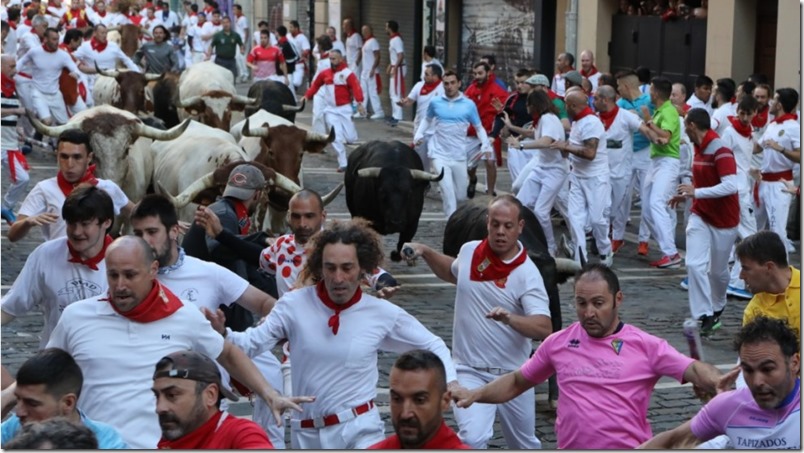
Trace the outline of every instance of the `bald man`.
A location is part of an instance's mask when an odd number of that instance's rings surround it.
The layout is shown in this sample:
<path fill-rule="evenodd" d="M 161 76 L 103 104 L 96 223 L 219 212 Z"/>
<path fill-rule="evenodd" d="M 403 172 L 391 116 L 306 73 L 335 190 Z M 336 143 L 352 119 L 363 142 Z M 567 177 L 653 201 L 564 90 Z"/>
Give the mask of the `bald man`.
<path fill-rule="evenodd" d="M 593 52 L 587 49 L 581 52 L 580 57 L 581 66 L 580 70 L 580 74 L 587 79 L 588 79 L 592 86 L 590 90 L 593 95 L 597 90 L 601 74 L 598 70 L 594 63 L 595 61 Z"/>
<path fill-rule="evenodd" d="M 590 223 L 600 256 L 600 262 L 607 266 L 611 266 L 613 258 L 609 236 L 609 221 L 608 216 L 611 204 L 610 173 L 604 126 L 588 105 L 588 97 L 580 90 L 569 90 L 565 99 L 568 115 L 573 121 L 568 141 L 556 141 L 549 148 L 557 149 L 568 155 L 571 164 L 569 197 L 568 204 L 572 238 L 575 245 L 575 259 L 580 265 L 582 258 L 587 260 L 585 232 L 585 226 Z"/>

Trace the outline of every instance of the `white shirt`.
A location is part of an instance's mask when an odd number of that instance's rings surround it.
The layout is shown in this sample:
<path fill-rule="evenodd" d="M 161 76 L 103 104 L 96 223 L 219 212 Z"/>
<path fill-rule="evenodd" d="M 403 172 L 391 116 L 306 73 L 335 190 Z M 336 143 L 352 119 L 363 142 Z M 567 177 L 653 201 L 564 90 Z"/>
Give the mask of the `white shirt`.
<path fill-rule="evenodd" d="M 192 303 L 200 309 L 207 308 L 213 312 L 218 309 L 221 304 L 228 306 L 232 305 L 245 293 L 249 286 L 249 282 L 231 271 L 217 264 L 201 260 L 197 258 L 185 255 L 183 263 L 176 269 L 164 272 L 164 268 L 160 268 L 158 279 L 182 300 Z"/>
<path fill-rule="evenodd" d="M 192 42 L 192 46 L 191 48 L 193 52 L 205 52 L 207 48 L 206 42 L 201 39 L 201 36 L 205 34 L 204 26 L 209 22 L 205 22 L 204 24 L 200 25 L 196 24 L 192 25 L 188 31 L 188 36 L 193 36 Z"/>
<path fill-rule="evenodd" d="M 592 87 L 592 93 L 596 92 L 599 82 L 600 77 L 602 76 L 602 72 L 598 72 L 586 78 L 589 80 Z"/>
<path fill-rule="evenodd" d="M 380 51 L 380 46 L 375 37 L 372 37 L 363 43 L 362 50 L 362 67 L 361 78 L 366 78 L 370 77 L 372 68 L 375 63 L 375 56 L 374 52 Z"/>
<path fill-rule="evenodd" d="M 69 9 L 63 2 L 61 7 L 48 6 L 46 10 L 47 12 L 44 16 L 48 23 L 48 27 L 57 28 L 62 17 L 66 14 Z"/>
<path fill-rule="evenodd" d="M 721 137 L 726 145 L 732 150 L 737 166 L 737 172 L 739 177 L 740 189 L 744 189 L 750 178 L 749 173 L 754 147 L 753 133 L 751 137 L 745 137 L 737 132 L 729 122 L 729 124 Z"/>
<path fill-rule="evenodd" d="M 2 298 L 2 311 L 16 317 L 24 316 L 38 306 L 44 311 L 44 321 L 39 348 L 44 348 L 64 309 L 69 305 L 77 301 L 105 294 L 108 289 L 104 259 L 97 264 L 98 270 L 93 270 L 85 265 L 68 262 L 70 257 L 66 236 L 42 243 L 28 256 L 25 264 L 11 288 Z"/>
<path fill-rule="evenodd" d="M 631 165 L 633 150 L 633 134 L 638 131 L 642 121 L 635 113 L 623 108 L 619 108 L 618 113 L 608 130 L 606 130 L 604 140 L 607 149 L 610 173 L 610 177 L 614 179 L 619 179 L 631 176 Z"/>
<path fill-rule="evenodd" d="M 24 23 L 25 22 L 20 21 L 17 26 L 16 32 L 17 40 L 18 43 L 22 40 L 25 35 L 32 30 L 32 28 Z"/>
<path fill-rule="evenodd" d="M 356 32 L 354 32 L 347 37 L 345 44 L 346 51 L 345 56 L 350 67 L 356 74 L 361 74 L 360 66 L 356 64 L 362 48 L 363 42 L 361 34 Z"/>
<path fill-rule="evenodd" d="M 17 67 L 18 73 L 27 73 L 30 77 L 32 70 L 33 62 L 31 61 L 21 64 L 22 59 L 28 51 L 32 49 L 43 45 L 40 38 L 33 31 L 29 31 L 23 34 L 19 40 L 19 45 L 17 49 Z"/>
<path fill-rule="evenodd" d="M 555 141 L 560 141 L 565 139 L 565 134 L 563 126 L 559 118 L 555 114 L 549 113 L 541 116 L 535 130 L 534 141 L 546 136 L 551 138 Z M 534 157 L 539 160 L 539 168 L 558 168 L 569 171 L 569 161 L 563 157 L 560 151 L 549 149 L 536 149 L 537 153 Z M 523 140 L 523 144 L 531 140 Z"/>
<path fill-rule="evenodd" d="M 197 25 L 198 19 L 197 13 L 196 15 L 187 15 L 182 19 L 181 23 L 182 27 L 184 27 L 187 33 L 189 34 L 191 27 Z"/>
<path fill-rule="evenodd" d="M 142 323 L 131 321 L 114 311 L 110 302 L 101 300 L 105 295 L 77 302 L 66 307 L 46 347 L 58 347 L 71 354 L 81 368 L 84 380 L 78 406 L 89 418 L 107 423 L 116 428 L 131 449 L 155 449 L 161 433 L 155 408 L 155 399 L 151 390 L 155 365 L 163 357 L 175 351 L 188 349 L 202 353 L 216 360 L 223 350 L 224 341 L 195 306 L 187 303 L 172 315 L 150 323 Z"/>
<path fill-rule="evenodd" d="M 429 331 L 415 318 L 393 303 L 363 293 L 358 302 L 339 313 L 339 329 L 336 336 L 328 324 L 335 311 L 328 307 L 318 298 L 315 287 L 306 287 L 284 294 L 262 324 L 242 332 L 233 332 L 227 329 L 227 340 L 239 346 L 251 357 L 269 350 L 283 339 L 288 339 L 293 356 L 291 377 L 294 395 L 316 395 L 316 401 L 302 405 L 303 412 L 293 412 L 292 417 L 296 419 L 309 419 L 347 410 L 376 398 L 378 375 L 377 352 L 382 351 L 400 353 L 415 349 L 427 349 L 439 356 L 445 366 L 448 382 L 457 378 L 449 351 L 443 341 Z"/>
<path fill-rule="evenodd" d="M 471 241 L 462 246 L 457 258 L 452 262 L 451 271 L 457 282 L 455 302 L 452 350 L 455 363 L 469 366 L 502 368 L 511 371 L 518 369 L 529 358 L 532 348 L 531 339 L 523 336 L 507 325 L 486 318 L 486 314 L 496 307 L 501 307 L 516 315 L 523 316 L 542 315 L 550 317 L 548 298 L 541 275 L 533 262 L 528 258 L 513 270 L 504 281 L 472 281 L 470 278 L 473 254 L 481 241 Z M 522 243 L 518 242 L 520 253 L 526 253 Z"/>
<path fill-rule="evenodd" d="M 389 40 L 389 54 L 390 58 L 389 63 L 396 66 L 399 55 L 402 54 L 402 60 L 400 66 L 405 67 L 404 50 L 404 45 L 401 36 L 395 36 Z M 391 77 L 394 77 L 394 74 L 392 73 Z"/>
<path fill-rule="evenodd" d="M 59 77 L 61 77 L 61 70 L 66 69 L 74 74 L 78 74 L 78 67 L 68 53 L 58 48 L 55 52 L 48 52 L 41 46 L 33 48 L 20 59 L 19 65 L 26 68 L 30 68 L 34 88 L 45 94 L 54 94 L 59 92 Z"/>
<path fill-rule="evenodd" d="M 710 126 L 718 135 L 722 136 L 729 124 L 728 116 L 736 116 L 736 111 L 737 103 L 727 103 L 717 108 L 711 115 L 710 122 Z"/>
<path fill-rule="evenodd" d="M 249 21 L 245 15 L 240 15 L 242 16 L 236 18 L 234 22 L 234 30 L 241 38 L 244 44 L 247 42 L 247 38 L 249 25 Z"/>
<path fill-rule="evenodd" d="M 96 63 L 101 70 L 115 70 L 118 62 L 122 62 L 129 70 L 140 73 L 142 71 L 120 48 L 115 42 L 107 42 L 107 46 L 102 52 L 98 52 L 92 48 L 91 41 L 85 41 L 72 55 L 87 66 L 94 68 Z"/>
<path fill-rule="evenodd" d="M 44 239 L 49 240 L 66 236 L 66 223 L 61 217 L 61 213 L 66 197 L 57 184 L 57 178 L 53 177 L 39 182 L 25 198 L 18 213 L 29 217 L 46 212 L 51 212 L 60 216 L 53 224 L 41 226 Z M 129 200 L 120 188 L 111 180 L 98 179 L 97 187 L 107 192 L 113 201 L 115 215 L 119 214 L 121 209 L 127 205 Z"/>
<path fill-rule="evenodd" d="M 290 39 L 291 37 L 302 55 L 305 51 L 309 52 L 311 51 L 311 47 L 310 43 L 308 39 L 304 34 L 300 32 L 295 36 L 289 36 Z"/>
<path fill-rule="evenodd" d="M 421 95 L 421 91 L 425 84 L 423 80 L 416 83 L 407 97 L 416 102 L 416 111 L 413 130 L 415 132 L 423 118 L 425 118 L 429 104 L 434 97 L 443 96 L 445 95 L 443 83 L 439 83 L 437 87 L 425 95 Z"/>
<path fill-rule="evenodd" d="M 111 27 L 132 24 L 131 20 L 125 15 L 121 13 L 117 12 L 108 12 L 103 22 L 107 27 Z"/>
<path fill-rule="evenodd" d="M 563 73 L 556 72 L 554 76 L 552 81 L 551 90 L 555 92 L 559 97 L 564 97 L 565 93 L 565 78 Z"/>
<path fill-rule="evenodd" d="M 765 141 L 772 139 L 788 150 L 800 148 L 801 139 L 800 124 L 797 120 L 788 120 L 781 123 L 773 122 L 769 122 L 764 133 L 758 142 L 763 148 L 763 158 L 761 168 L 761 173 L 775 173 L 790 170 L 792 170 L 795 164 L 781 153 L 771 148 L 763 146 L 763 145 Z"/>
<path fill-rule="evenodd" d="M 9 27 L 9 31 L 5 41 L 3 44 L 3 52 L 12 55 L 16 54 L 18 45 L 17 34 L 17 30 L 13 29 L 14 28 Z"/>
<path fill-rule="evenodd" d="M 713 113 L 712 103 L 713 97 L 711 94 L 706 104 L 701 100 L 693 93 L 687 101 L 686 104 L 690 106 L 690 108 L 701 108 L 705 109 L 710 116 L 711 117 Z"/>
<path fill-rule="evenodd" d="M 609 169 L 604 126 L 598 117 L 594 115 L 588 115 L 580 120 L 573 122 L 569 137 L 570 145 L 579 146 L 583 145 L 583 141 L 594 138 L 598 139 L 598 143 L 596 155 L 593 160 L 587 160 L 573 154 L 568 155 L 572 166 L 572 171 L 576 176 L 585 178 L 605 175 L 609 175 Z"/>
<path fill-rule="evenodd" d="M 173 11 L 168 10 L 167 18 L 164 14 L 164 11 L 156 11 L 155 15 L 162 23 L 169 30 L 174 27 L 181 24 L 177 14 Z"/>

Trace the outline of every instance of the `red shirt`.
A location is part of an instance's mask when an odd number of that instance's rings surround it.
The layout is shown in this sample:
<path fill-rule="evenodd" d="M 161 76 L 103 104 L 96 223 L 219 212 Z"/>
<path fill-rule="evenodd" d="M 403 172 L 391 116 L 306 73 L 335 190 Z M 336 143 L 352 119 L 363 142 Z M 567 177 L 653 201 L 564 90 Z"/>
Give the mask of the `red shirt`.
<path fill-rule="evenodd" d="M 695 188 L 701 188 L 712 187 L 720 184 L 722 177 L 736 174 L 736 163 L 732 150 L 726 147 L 715 132 L 710 130 L 704 138 L 700 146 L 696 145 L 692 169 L 693 177 L 693 184 Z M 714 198 L 694 198 L 691 210 L 699 216 L 708 224 L 717 228 L 734 228 L 740 223 L 740 211 L 738 194 L 734 193 L 724 197 Z"/>
<path fill-rule="evenodd" d="M 420 448 L 426 450 L 443 449 L 471 449 L 470 447 L 462 443 L 454 431 L 442 420 L 441 426 L 433 438 Z M 402 449 L 401 444 L 396 434 L 395 434 L 369 447 L 368 449 Z"/>
<path fill-rule="evenodd" d="M 504 105 L 509 93 L 490 78 L 483 85 L 479 85 L 475 81 L 465 90 L 464 95 L 476 104 L 482 125 L 487 133 L 491 131 L 497 111 L 492 104 L 492 99 L 496 98 Z M 467 131 L 467 136 L 476 136 L 477 134 L 473 126 L 470 125 Z"/>
<path fill-rule="evenodd" d="M 284 56 L 279 48 L 275 46 L 270 46 L 266 48 L 257 45 L 247 56 L 247 62 L 252 63 L 262 61 L 274 61 L 278 63 L 284 62 L 285 60 Z"/>
<path fill-rule="evenodd" d="M 222 411 L 218 411 L 212 418 L 194 431 L 178 439 L 172 441 L 161 438 L 157 445 L 158 449 L 222 449 L 226 450 L 237 449 L 270 449 L 274 448 L 263 429 L 257 424 L 249 420 L 238 418 Z"/>

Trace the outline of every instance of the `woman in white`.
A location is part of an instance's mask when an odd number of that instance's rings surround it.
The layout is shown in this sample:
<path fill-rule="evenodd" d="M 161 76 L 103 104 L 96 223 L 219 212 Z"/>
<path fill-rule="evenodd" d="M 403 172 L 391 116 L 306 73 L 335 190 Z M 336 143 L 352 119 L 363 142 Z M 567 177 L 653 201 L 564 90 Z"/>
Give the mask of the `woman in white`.
<path fill-rule="evenodd" d="M 547 242 L 548 250 L 552 256 L 556 256 L 556 245 L 550 215 L 558 194 L 569 174 L 569 161 L 558 151 L 547 147 L 555 141 L 563 140 L 565 136 L 563 125 L 558 117 L 556 108 L 544 91 L 533 91 L 528 96 L 527 103 L 529 112 L 534 118 L 530 128 L 521 129 L 513 127 L 506 113 L 504 120 L 507 128 L 520 133 L 520 139 L 513 137 L 509 138 L 508 145 L 523 150 L 535 150 L 536 153 L 520 175 L 524 180 L 516 196 L 522 204 L 533 211 L 543 229 Z M 567 218 L 566 212 L 562 212 L 563 217 Z M 528 173 L 528 167 L 532 168 Z"/>

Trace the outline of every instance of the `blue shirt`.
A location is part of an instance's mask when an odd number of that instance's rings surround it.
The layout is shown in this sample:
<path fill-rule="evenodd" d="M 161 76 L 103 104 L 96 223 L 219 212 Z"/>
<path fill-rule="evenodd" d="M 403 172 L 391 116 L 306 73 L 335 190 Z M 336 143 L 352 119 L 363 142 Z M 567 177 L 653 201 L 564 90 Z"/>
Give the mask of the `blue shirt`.
<path fill-rule="evenodd" d="M 470 123 L 479 131 L 484 131 L 477 108 L 474 102 L 460 93 L 457 97 L 450 99 L 445 95 L 433 98 L 429 105 L 425 119 L 419 126 L 414 138 L 414 142 L 425 137 L 429 137 L 428 146 L 428 157 L 433 158 L 438 158 L 457 161 L 467 161 L 467 130 Z"/>
<path fill-rule="evenodd" d="M 103 423 L 94 421 L 86 417 L 84 413 L 79 410 L 81 422 L 94 433 L 98 442 L 99 449 L 127 449 L 129 448 L 115 428 L 110 425 Z M 21 427 L 20 421 L 16 414 L 15 413 L 0 425 L 0 447 L 2 447 L 17 434 Z"/>
<path fill-rule="evenodd" d="M 621 108 L 631 111 L 638 115 L 641 120 L 643 117 L 641 110 L 642 105 L 647 106 L 652 117 L 655 111 L 655 107 L 652 105 L 649 94 L 646 93 L 632 101 L 622 98 L 617 101 L 617 105 Z M 643 149 L 649 146 L 650 144 L 649 140 L 640 132 L 635 132 L 633 135 L 633 151 L 635 152 Z"/>

